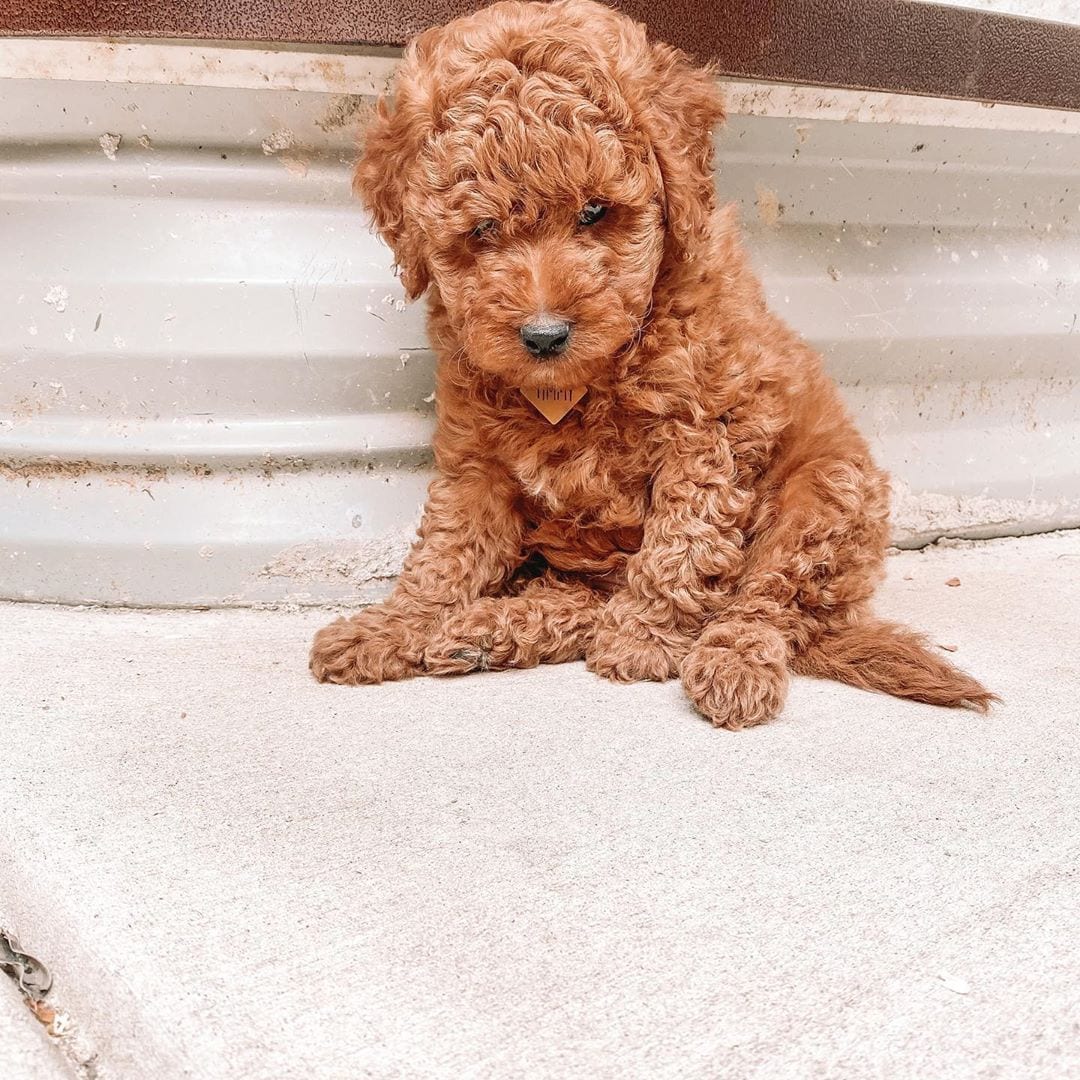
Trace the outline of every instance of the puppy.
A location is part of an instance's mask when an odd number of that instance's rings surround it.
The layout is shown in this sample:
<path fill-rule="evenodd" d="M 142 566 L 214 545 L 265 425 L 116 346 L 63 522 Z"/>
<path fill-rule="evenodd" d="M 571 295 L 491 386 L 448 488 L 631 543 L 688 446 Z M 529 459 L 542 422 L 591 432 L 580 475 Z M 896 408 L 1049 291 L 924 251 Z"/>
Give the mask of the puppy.
<path fill-rule="evenodd" d="M 883 570 L 890 491 L 814 352 L 769 310 L 740 246 L 733 211 L 717 208 L 712 165 L 714 130 L 724 117 L 715 77 L 672 47 L 648 42 L 643 26 L 591 0 L 498 4 L 418 36 L 397 72 L 393 109 L 380 102 L 354 184 L 394 256 L 409 298 L 427 293 L 430 337 L 438 356 L 436 470 L 416 542 L 389 600 L 324 628 L 315 639 L 310 665 L 318 680 L 351 684 L 580 660 L 599 676 L 625 682 L 680 677 L 690 699 L 712 724 L 734 729 L 767 721 L 780 712 L 792 670 L 936 704 L 986 708 L 994 696 L 927 648 L 916 633 L 873 617 L 868 604 Z"/>

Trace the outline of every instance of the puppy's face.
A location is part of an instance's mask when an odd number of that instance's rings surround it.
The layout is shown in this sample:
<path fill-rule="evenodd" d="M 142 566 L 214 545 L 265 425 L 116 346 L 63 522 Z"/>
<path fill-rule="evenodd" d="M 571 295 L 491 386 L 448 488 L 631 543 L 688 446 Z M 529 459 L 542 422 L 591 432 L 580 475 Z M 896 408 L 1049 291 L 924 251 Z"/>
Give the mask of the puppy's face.
<path fill-rule="evenodd" d="M 423 235 L 427 267 L 470 364 L 514 386 L 565 387 L 599 382 L 617 354 L 637 333 L 646 317 L 664 247 L 662 182 L 646 141 L 613 129 L 597 106 L 564 88 L 553 98 L 546 78 L 524 78 L 515 72 L 496 96 L 480 98 L 475 112 L 455 111 L 452 123 L 429 142 L 419 162 L 428 188 L 413 210 Z"/>
<path fill-rule="evenodd" d="M 711 168 L 712 130 L 723 114 L 713 76 L 692 66 L 684 55 L 664 45 L 650 45 L 642 27 L 604 5 L 585 0 L 556 0 L 552 3 L 499 3 L 426 33 L 411 44 L 397 76 L 393 112 L 382 102 L 356 173 L 355 186 L 394 253 L 407 293 L 418 296 L 434 283 L 452 335 L 440 344 L 458 366 L 495 375 L 509 385 L 560 388 L 601 383 L 648 316 L 656 282 L 668 260 L 687 260 L 706 234 L 714 200 Z"/>

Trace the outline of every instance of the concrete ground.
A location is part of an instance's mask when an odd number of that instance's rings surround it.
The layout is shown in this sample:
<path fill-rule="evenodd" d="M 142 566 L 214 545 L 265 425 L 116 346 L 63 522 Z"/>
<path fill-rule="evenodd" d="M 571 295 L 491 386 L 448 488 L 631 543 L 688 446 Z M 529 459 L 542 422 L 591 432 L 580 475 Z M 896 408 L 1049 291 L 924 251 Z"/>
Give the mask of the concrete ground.
<path fill-rule="evenodd" d="M 0 765 L 0 922 L 55 973 L 50 1000 L 82 1040 L 73 1071 L 102 1078 L 509 1078 L 1046 1077 L 1080 1076 L 1080 724 L 1080 532 L 939 548 L 894 556 L 879 609 L 921 627 L 1006 699 L 990 716 L 946 711 L 811 680 L 797 679 L 781 720 L 740 734 L 713 730 L 690 711 L 677 684 L 612 686 L 576 666 L 365 688 L 318 686 L 305 673 L 307 642 L 324 613 L 143 612 L 0 606 L 0 698 L 6 704 Z M 24 1062 L 4 1077 L 50 1077 L 21 1043 L 46 1037 L 31 1020 L 0 1028 L 0 1061 Z"/>

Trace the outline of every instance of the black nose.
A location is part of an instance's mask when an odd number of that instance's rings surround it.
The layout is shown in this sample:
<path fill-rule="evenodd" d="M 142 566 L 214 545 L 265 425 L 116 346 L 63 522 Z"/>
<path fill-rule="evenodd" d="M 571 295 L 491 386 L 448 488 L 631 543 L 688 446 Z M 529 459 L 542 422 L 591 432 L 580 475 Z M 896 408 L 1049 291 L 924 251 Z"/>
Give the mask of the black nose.
<path fill-rule="evenodd" d="M 543 358 L 558 355 L 567 348 L 571 332 L 571 323 L 556 316 L 541 314 L 521 327 L 520 333 L 521 339 L 527 350 L 536 357 Z"/>

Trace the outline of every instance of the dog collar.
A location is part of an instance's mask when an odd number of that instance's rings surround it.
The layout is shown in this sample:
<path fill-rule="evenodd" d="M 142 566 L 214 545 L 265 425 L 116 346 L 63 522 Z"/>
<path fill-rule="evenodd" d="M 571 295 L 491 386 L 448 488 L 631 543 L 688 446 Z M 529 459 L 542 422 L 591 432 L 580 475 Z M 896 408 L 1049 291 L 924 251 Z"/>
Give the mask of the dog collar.
<path fill-rule="evenodd" d="M 581 386 L 568 389 L 546 388 L 520 388 L 520 392 L 533 407 L 553 426 L 558 424 L 564 417 L 587 393 L 589 387 Z"/>

